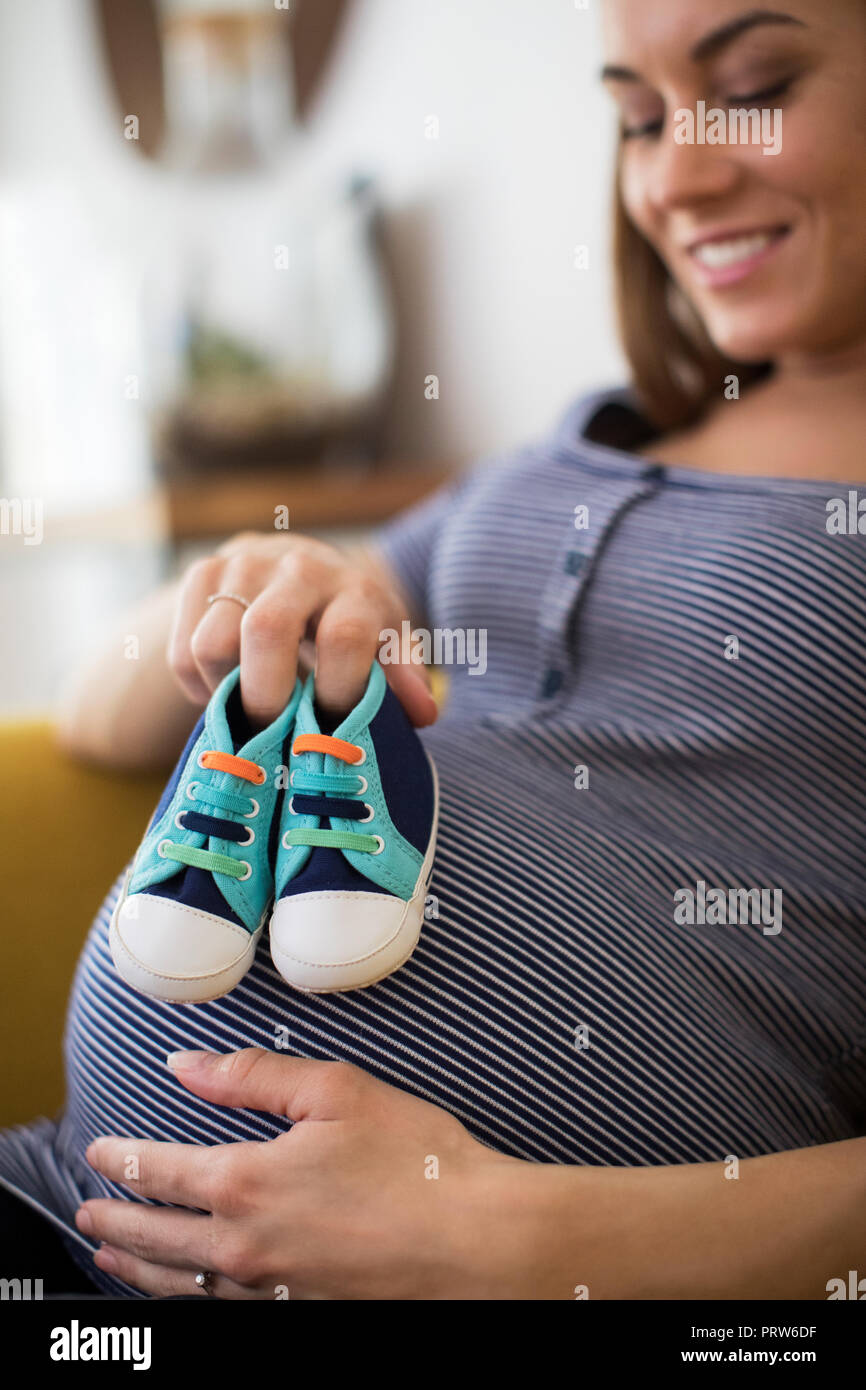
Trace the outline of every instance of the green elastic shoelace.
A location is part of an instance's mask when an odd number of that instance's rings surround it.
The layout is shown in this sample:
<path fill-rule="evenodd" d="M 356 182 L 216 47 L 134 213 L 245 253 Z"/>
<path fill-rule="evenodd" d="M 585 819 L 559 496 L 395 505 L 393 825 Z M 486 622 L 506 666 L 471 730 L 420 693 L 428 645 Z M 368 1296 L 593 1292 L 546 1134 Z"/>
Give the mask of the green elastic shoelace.
<path fill-rule="evenodd" d="M 300 828 L 287 831 L 283 837 L 284 847 L 308 846 L 350 850 L 367 853 L 377 853 L 381 851 L 381 842 L 378 836 L 357 832 L 341 831 L 330 828 Z M 292 781 L 292 788 L 299 792 L 340 794 L 354 798 L 359 793 L 360 774 L 327 773 L 294 771 Z"/>

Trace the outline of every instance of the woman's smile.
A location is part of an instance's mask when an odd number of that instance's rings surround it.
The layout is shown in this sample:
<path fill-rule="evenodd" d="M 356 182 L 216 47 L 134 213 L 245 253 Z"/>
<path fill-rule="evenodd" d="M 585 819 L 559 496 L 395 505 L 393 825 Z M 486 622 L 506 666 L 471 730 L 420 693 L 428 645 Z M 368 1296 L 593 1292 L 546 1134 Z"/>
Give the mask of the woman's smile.
<path fill-rule="evenodd" d="M 711 234 L 692 242 L 687 248 L 688 272 L 703 285 L 716 290 L 740 283 L 768 262 L 788 239 L 791 231 L 790 226 L 773 226 L 742 231 L 736 230 Z"/>
<path fill-rule="evenodd" d="M 608 57 L 601 73 L 618 107 L 620 120 L 619 204 L 632 266 L 640 259 L 639 239 L 656 252 L 687 319 L 696 315 L 715 350 L 738 364 L 772 363 L 783 372 L 786 358 L 817 357 L 861 340 L 866 329 L 866 274 L 862 253 L 862 185 L 854 172 L 866 157 L 866 115 L 862 79 L 866 10 L 859 0 L 837 0 L 820 8 L 801 0 L 786 0 L 785 13 L 705 0 L 671 0 L 664 5 L 609 0 L 604 7 Z M 705 143 L 700 132 L 680 123 L 681 114 L 752 112 L 754 120 L 729 125 L 725 140 Z M 768 159 L 764 120 L 778 123 L 778 143 Z"/>

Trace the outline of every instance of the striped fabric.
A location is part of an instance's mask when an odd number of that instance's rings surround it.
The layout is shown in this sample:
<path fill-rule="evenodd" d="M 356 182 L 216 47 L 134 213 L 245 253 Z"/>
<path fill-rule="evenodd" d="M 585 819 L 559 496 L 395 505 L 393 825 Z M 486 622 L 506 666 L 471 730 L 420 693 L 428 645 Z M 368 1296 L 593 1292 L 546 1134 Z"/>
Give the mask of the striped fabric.
<path fill-rule="evenodd" d="M 116 884 L 92 928 L 73 986 L 66 1041 L 69 1101 L 62 1119 L 0 1136 L 0 1176 L 68 1227 L 79 1199 L 116 1190 L 89 1171 L 81 1156 L 92 1137 L 103 1132 L 209 1144 L 275 1135 L 286 1126 L 278 1117 L 215 1108 L 183 1092 L 163 1065 L 173 1048 L 262 1046 L 310 1057 L 346 1059 L 453 1112 L 487 1145 L 527 1160 L 609 1165 L 669 1164 L 740 1157 L 838 1140 L 866 1132 L 866 904 L 863 831 L 866 794 L 866 549 L 862 538 L 827 534 L 826 504 L 843 486 L 663 469 L 632 453 L 643 427 L 621 392 L 577 402 L 551 438 L 486 466 L 384 530 L 382 545 L 419 611 L 436 628 L 487 630 L 487 670 L 454 666 L 446 715 L 423 735 L 439 767 L 443 805 L 430 915 L 414 958 L 394 976 L 365 992 L 313 997 L 292 993 L 272 968 L 264 940 L 251 973 L 231 995 L 199 1007 L 173 1007 L 134 995 L 114 974 L 106 939 Z M 781 930 L 770 935 L 759 922 L 682 924 L 675 919 L 676 892 L 710 888 L 781 891 Z M 104 1289 L 130 1292 L 101 1274 Z"/>

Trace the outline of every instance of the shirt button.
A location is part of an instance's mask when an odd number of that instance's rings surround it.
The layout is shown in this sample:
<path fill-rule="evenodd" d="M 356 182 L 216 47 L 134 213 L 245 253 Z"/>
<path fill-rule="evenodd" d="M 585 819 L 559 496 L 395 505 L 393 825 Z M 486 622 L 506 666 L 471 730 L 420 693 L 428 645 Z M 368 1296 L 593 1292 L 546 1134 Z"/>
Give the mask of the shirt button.
<path fill-rule="evenodd" d="M 663 480 L 666 476 L 666 466 L 657 463 L 648 465 L 643 472 L 643 477 L 648 480 Z"/>
<path fill-rule="evenodd" d="M 558 691 L 561 686 L 563 677 L 561 671 L 550 669 L 546 673 L 542 688 L 542 694 L 543 698 L 550 698 Z"/>
<path fill-rule="evenodd" d="M 564 570 L 565 573 L 571 575 L 577 575 L 584 565 L 586 557 L 582 552 L 575 550 L 570 550 L 565 557 Z"/>

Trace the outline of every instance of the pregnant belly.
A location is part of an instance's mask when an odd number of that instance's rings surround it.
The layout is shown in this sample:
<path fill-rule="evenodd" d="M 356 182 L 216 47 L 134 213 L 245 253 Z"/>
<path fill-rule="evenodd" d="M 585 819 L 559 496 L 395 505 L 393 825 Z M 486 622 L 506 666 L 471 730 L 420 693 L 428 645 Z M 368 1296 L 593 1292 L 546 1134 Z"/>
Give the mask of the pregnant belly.
<path fill-rule="evenodd" d="M 462 1120 L 476 1137 L 502 1152 L 537 1161 L 625 1165 L 688 1162 L 764 1152 L 847 1137 L 846 1121 L 820 1092 L 815 1075 L 789 1053 L 766 960 L 750 946 L 731 969 L 731 936 L 692 935 L 687 948 L 672 915 L 670 887 L 661 880 L 658 865 L 617 840 L 616 827 L 577 822 L 570 785 L 562 806 L 521 796 L 519 826 L 508 819 L 515 788 L 510 779 L 500 807 L 467 745 L 445 770 L 439 846 L 424 931 L 411 961 L 372 988 L 343 994 L 305 995 L 290 989 L 272 967 L 265 934 L 250 973 L 229 995 L 203 1005 L 170 1005 L 135 994 L 115 973 L 106 937 L 116 889 L 101 908 L 80 960 L 69 1008 L 66 1039 L 68 1094 L 60 1141 L 71 1162 L 101 1132 L 201 1144 L 270 1138 L 288 1127 L 283 1117 L 214 1107 L 183 1091 L 164 1064 L 169 1051 L 196 1048 L 224 1051 L 253 1046 L 297 1056 L 351 1061 L 384 1080 L 441 1105 Z"/>

